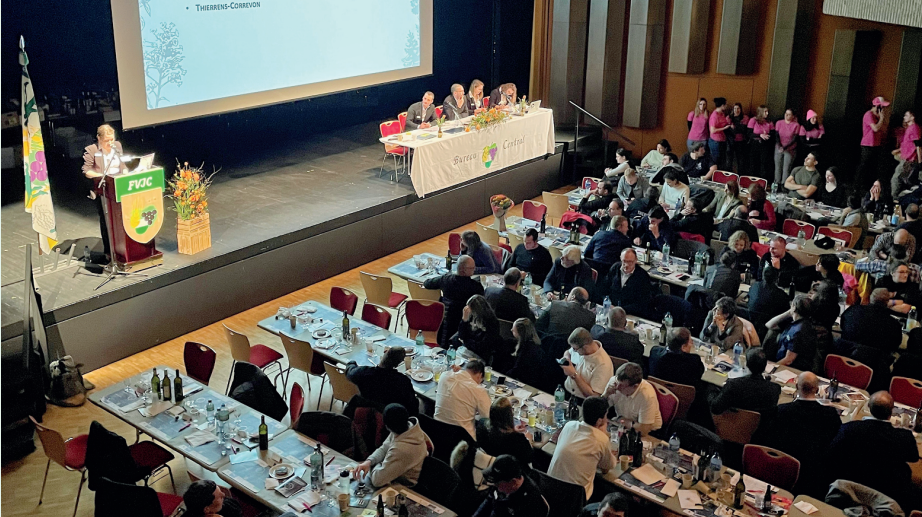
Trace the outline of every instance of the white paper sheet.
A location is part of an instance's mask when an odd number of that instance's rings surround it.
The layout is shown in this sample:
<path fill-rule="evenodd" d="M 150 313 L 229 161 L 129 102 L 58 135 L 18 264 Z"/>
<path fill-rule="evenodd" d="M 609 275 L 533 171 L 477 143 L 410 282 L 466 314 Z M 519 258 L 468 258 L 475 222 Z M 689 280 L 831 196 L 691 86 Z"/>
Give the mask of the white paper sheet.
<path fill-rule="evenodd" d="M 666 482 L 664 487 L 660 491 L 664 496 L 668 497 L 672 497 L 676 495 L 678 490 L 681 485 L 677 480 L 669 478 Z"/>
<path fill-rule="evenodd" d="M 645 485 L 652 485 L 667 478 L 662 473 L 656 470 L 651 464 L 647 463 L 642 466 L 630 472 L 632 476 Z"/>
<path fill-rule="evenodd" d="M 701 505 L 701 500 L 698 492 L 694 490 L 678 490 L 677 493 L 679 500 L 682 509 L 704 509 Z"/>

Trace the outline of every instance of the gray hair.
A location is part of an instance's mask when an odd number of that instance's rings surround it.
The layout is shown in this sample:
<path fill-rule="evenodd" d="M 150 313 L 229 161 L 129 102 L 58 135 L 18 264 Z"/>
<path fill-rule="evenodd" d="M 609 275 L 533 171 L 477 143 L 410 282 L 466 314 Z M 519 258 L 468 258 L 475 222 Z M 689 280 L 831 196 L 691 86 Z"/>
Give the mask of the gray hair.
<path fill-rule="evenodd" d="M 562 256 L 566 257 L 573 262 L 578 264 L 581 260 L 581 250 L 579 246 L 575 245 L 570 245 L 565 247 L 562 251 Z"/>
<path fill-rule="evenodd" d="M 586 329 L 582 327 L 578 327 L 572 331 L 568 339 L 568 344 L 575 346 L 578 348 L 582 348 L 592 343 L 593 339 L 591 333 Z"/>
<path fill-rule="evenodd" d="M 635 363 L 630 362 L 622 365 L 618 368 L 615 374 L 616 379 L 620 382 L 623 381 L 627 381 L 632 386 L 639 384 L 643 379 L 643 370 L 641 366 Z"/>
<path fill-rule="evenodd" d="M 460 84 L 456 83 L 452 85 L 450 90 L 453 94 L 457 89 L 461 89 L 463 93 L 464 87 Z"/>

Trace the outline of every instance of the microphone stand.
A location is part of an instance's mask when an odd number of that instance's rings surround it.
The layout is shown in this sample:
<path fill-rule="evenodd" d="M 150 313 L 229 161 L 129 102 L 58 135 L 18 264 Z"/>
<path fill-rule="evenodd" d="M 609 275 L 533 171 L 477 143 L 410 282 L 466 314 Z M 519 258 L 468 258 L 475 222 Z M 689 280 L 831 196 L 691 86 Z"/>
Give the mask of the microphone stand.
<path fill-rule="evenodd" d="M 122 269 L 115 259 L 114 240 L 114 235 L 109 220 L 108 195 L 106 191 L 106 177 L 109 176 L 109 168 L 113 162 L 104 160 L 104 172 L 101 181 L 100 189 L 103 195 L 102 204 L 105 216 L 106 227 L 110 245 L 110 260 L 108 264 L 103 267 L 103 272 L 107 274 L 105 280 L 97 286 L 94 291 L 99 289 L 118 276 L 129 276 L 136 275 L 142 277 L 148 277 L 149 275 L 143 273 L 126 271 Z M 119 168 L 121 171 L 121 154 L 116 147 L 112 149 L 114 150 L 113 159 L 119 160 Z"/>

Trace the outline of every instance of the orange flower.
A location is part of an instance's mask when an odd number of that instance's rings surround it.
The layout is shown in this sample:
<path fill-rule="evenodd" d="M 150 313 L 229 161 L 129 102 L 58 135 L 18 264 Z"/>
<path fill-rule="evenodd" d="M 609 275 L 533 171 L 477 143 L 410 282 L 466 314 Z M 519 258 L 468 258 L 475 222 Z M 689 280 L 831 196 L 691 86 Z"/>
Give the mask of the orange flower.
<path fill-rule="evenodd" d="M 198 181 L 200 180 L 200 175 L 197 173 L 193 173 L 192 176 L 193 180 L 197 182 Z"/>
<path fill-rule="evenodd" d="M 181 173 L 181 177 L 184 179 L 190 179 L 191 175 L 189 172 L 190 171 L 182 171 Z"/>
<path fill-rule="evenodd" d="M 184 182 L 183 181 L 179 181 L 177 184 L 178 189 L 182 190 L 186 190 L 187 188 L 187 184 Z"/>

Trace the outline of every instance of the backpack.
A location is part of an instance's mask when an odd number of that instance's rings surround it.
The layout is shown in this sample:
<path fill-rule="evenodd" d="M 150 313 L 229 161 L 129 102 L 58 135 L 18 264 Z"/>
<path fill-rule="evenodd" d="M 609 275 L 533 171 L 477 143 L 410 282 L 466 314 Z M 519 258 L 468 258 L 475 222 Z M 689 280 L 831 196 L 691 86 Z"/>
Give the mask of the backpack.
<path fill-rule="evenodd" d="M 71 356 L 67 355 L 50 363 L 51 379 L 47 396 L 48 402 L 63 407 L 80 407 L 86 402 L 86 389 L 82 375 L 79 369 L 83 364 L 76 364 Z"/>

